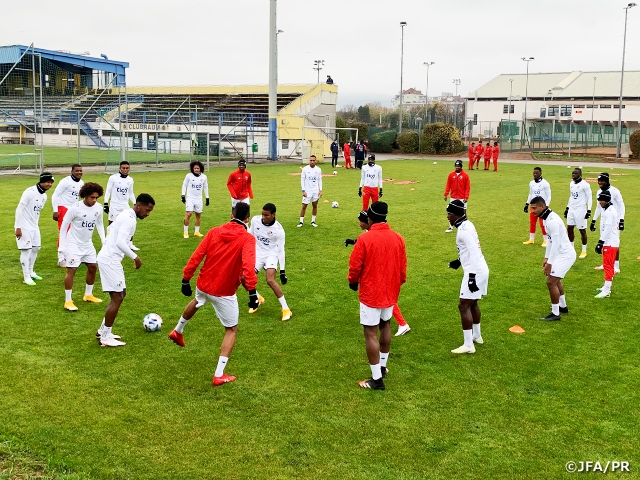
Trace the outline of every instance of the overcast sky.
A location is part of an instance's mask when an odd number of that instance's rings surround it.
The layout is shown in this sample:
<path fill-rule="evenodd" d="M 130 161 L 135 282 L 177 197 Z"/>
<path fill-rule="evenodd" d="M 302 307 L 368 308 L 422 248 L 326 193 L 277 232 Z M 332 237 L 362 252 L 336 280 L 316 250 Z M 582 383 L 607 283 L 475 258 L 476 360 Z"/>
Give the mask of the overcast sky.
<path fill-rule="evenodd" d="M 407 22 L 404 32 L 404 88 L 414 87 L 424 92 L 426 81 L 425 61 L 434 61 L 429 77 L 429 96 L 454 91 L 453 78 L 461 79 L 459 94 L 466 95 L 501 73 L 524 73 L 527 67 L 520 57 L 535 57 L 529 72 L 620 70 L 626 0 L 321 0 L 278 0 L 278 28 L 285 31 L 279 37 L 279 83 L 316 83 L 317 73 L 313 68 L 313 59 L 325 60 L 321 81 L 330 73 L 339 87 L 339 106 L 377 101 L 387 105 L 400 88 L 401 21 Z M 127 85 L 179 85 L 264 84 L 268 82 L 269 0 L 113 0 L 105 3 L 70 0 L 61 2 L 30 0 L 25 8 L 13 2 L 3 6 L 0 30 L 0 45 L 22 44 L 76 53 L 89 51 L 93 57 L 105 52 L 110 58 L 129 62 Z M 640 10 L 640 6 L 628 10 L 626 70 L 640 70 Z"/>

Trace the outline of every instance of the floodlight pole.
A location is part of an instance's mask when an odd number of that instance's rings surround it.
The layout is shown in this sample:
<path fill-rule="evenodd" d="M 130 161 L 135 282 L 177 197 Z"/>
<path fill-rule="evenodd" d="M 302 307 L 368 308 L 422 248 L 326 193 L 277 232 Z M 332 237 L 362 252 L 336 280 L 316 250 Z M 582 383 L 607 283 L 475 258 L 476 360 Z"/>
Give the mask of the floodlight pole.
<path fill-rule="evenodd" d="M 572 117 L 568 117 L 569 124 L 569 135 L 568 154 L 568 158 L 571 158 L 571 145 L 572 127 Z"/>
<path fill-rule="evenodd" d="M 529 66 L 529 62 L 534 60 L 534 57 L 522 57 L 521 60 L 527 62 L 526 76 L 525 99 L 525 106 L 524 119 L 523 132 L 528 142 L 527 125 L 527 115 L 528 93 L 528 84 Z"/>
<path fill-rule="evenodd" d="M 590 131 L 591 137 L 593 134 L 593 126 L 594 118 L 595 98 L 595 93 L 597 77 L 593 77 L 593 82 L 594 80 L 593 87 L 592 105 L 591 126 L 591 133 Z"/>
<path fill-rule="evenodd" d="M 400 23 L 402 35 L 401 33 L 401 57 L 400 86 L 399 119 L 398 134 L 402 133 L 402 128 L 403 106 L 403 55 L 404 33 L 404 28 L 408 23 L 403 21 Z"/>
<path fill-rule="evenodd" d="M 510 85 L 509 105 L 508 106 L 508 131 L 510 147 L 512 142 L 511 139 L 511 126 L 510 122 L 511 110 L 512 95 L 513 79 L 509 79 Z"/>
<path fill-rule="evenodd" d="M 322 70 L 325 62 L 324 60 L 314 60 L 314 65 L 313 69 L 317 71 L 317 84 L 320 84 L 319 75 L 320 70 Z"/>
<path fill-rule="evenodd" d="M 434 64 L 436 62 L 423 62 L 423 63 L 427 68 L 426 84 L 425 99 L 425 123 L 428 123 L 428 97 L 429 75 L 429 70 L 430 66 Z"/>
<path fill-rule="evenodd" d="M 269 41 L 269 141 L 268 158 L 273 161 L 277 160 L 277 87 L 278 83 L 277 72 L 277 37 L 278 33 L 277 26 L 277 0 L 270 0 L 270 18 Z M 218 149 L 222 148 L 219 143 Z"/>
<path fill-rule="evenodd" d="M 454 99 L 455 105 L 455 118 L 454 123 L 457 130 L 458 127 L 457 123 L 458 103 L 457 99 L 458 93 L 458 87 L 461 83 L 461 79 L 453 79 L 453 83 L 455 84 L 455 95 Z"/>
<path fill-rule="evenodd" d="M 624 68 L 626 48 L 626 40 L 627 24 L 628 10 L 638 5 L 635 3 L 629 3 L 625 8 L 625 21 L 623 43 L 623 54 L 622 58 L 621 79 L 620 89 L 619 108 L 618 131 L 618 135 L 616 151 L 616 159 L 621 157 L 622 129 L 622 112 L 623 90 L 624 72 Z"/>

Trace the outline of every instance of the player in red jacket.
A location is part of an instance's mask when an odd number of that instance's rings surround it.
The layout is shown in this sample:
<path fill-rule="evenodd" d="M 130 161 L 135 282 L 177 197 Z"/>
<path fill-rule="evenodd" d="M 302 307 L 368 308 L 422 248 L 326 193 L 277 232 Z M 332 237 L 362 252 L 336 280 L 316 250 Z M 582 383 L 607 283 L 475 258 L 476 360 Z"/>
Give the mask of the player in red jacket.
<path fill-rule="evenodd" d="M 252 182 L 251 174 L 246 169 L 246 161 L 242 159 L 238 161 L 238 169 L 229 175 L 227 183 L 227 187 L 230 193 L 232 201 L 232 212 L 238 202 L 250 203 L 250 199 L 253 199 Z"/>
<path fill-rule="evenodd" d="M 351 148 L 348 142 L 345 142 L 343 146 L 343 153 L 345 161 L 345 168 L 354 168 L 351 162 Z"/>
<path fill-rule="evenodd" d="M 197 277 L 195 298 L 187 305 L 175 329 L 169 334 L 169 338 L 178 345 L 184 347 L 183 330 L 186 324 L 200 308 L 207 303 L 211 303 L 217 316 L 225 328 L 225 334 L 221 347 L 217 368 L 212 381 L 215 386 L 234 381 L 236 377 L 225 374 L 224 369 L 235 344 L 239 313 L 236 291 L 241 284 L 249 291 L 249 308 L 259 308 L 258 297 L 256 290 L 257 278 L 254 268 L 256 260 L 256 238 L 247 231 L 247 225 L 250 219 L 250 206 L 243 202 L 237 202 L 231 222 L 209 230 L 183 270 L 182 293 L 186 296 L 192 296 L 190 280 L 204 258 L 204 263 Z"/>
<path fill-rule="evenodd" d="M 475 151 L 475 158 L 474 158 L 476 166 L 476 169 L 479 169 L 479 162 L 482 157 L 484 150 L 484 148 L 481 141 L 479 141 Z"/>
<path fill-rule="evenodd" d="M 493 161 L 494 171 L 498 171 L 498 161 L 500 150 L 500 148 L 498 142 L 494 142 L 492 157 L 493 155 Z"/>
<path fill-rule="evenodd" d="M 389 323 L 393 310 L 393 305 L 397 303 L 401 285 L 405 283 L 407 262 L 405 242 L 401 236 L 392 230 L 386 222 L 388 207 L 385 202 L 375 202 L 368 209 L 368 221 L 371 227 L 367 233 L 360 236 L 350 256 L 348 277 L 349 287 L 355 291 L 359 290 L 360 310 L 360 322 L 364 328 L 367 355 L 372 375 L 370 379 L 359 382 L 360 387 L 381 390 L 385 389 L 383 378 L 387 373 L 386 367 L 391 341 L 391 331 Z"/>
<path fill-rule="evenodd" d="M 467 173 L 463 169 L 462 160 L 456 160 L 455 165 L 455 170 L 449 174 L 445 188 L 444 197 L 445 202 L 447 202 L 449 194 L 451 195 L 451 201 L 456 200 L 461 200 L 464 204 L 466 210 L 466 206 L 470 193 L 470 179 Z M 449 225 L 449 227 L 444 233 L 451 233 L 453 230 L 453 226 Z"/>
<path fill-rule="evenodd" d="M 468 149 L 468 157 L 469 163 L 468 168 L 469 170 L 473 170 L 473 166 L 475 161 L 475 144 L 476 143 L 472 142 Z"/>
<path fill-rule="evenodd" d="M 489 142 L 487 142 L 484 152 L 484 170 L 489 170 L 490 165 L 493 151 L 493 149 Z"/>

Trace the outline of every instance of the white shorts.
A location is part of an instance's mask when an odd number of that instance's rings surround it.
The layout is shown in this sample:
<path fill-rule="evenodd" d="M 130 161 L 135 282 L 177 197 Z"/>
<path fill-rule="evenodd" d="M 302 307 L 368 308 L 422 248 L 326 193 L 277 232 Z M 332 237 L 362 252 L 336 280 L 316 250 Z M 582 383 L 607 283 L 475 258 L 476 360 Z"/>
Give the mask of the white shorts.
<path fill-rule="evenodd" d="M 270 255 L 256 258 L 255 270 L 257 274 L 261 269 L 277 269 L 278 261 L 278 257 L 275 255 Z"/>
<path fill-rule="evenodd" d="M 464 201 L 464 199 L 461 199 L 451 198 L 451 202 L 455 200 L 459 200 L 459 201 L 463 202 L 464 206 L 465 211 L 467 208 L 467 202 Z"/>
<path fill-rule="evenodd" d="M 464 274 L 460 290 L 460 298 L 463 299 L 479 300 L 480 299 L 487 294 L 489 271 L 487 270 L 476 273 L 476 283 L 479 289 L 479 290 L 475 292 L 471 292 L 468 286 L 469 276 L 468 272 Z"/>
<path fill-rule="evenodd" d="M 576 254 L 574 250 L 573 252 L 568 255 L 556 258 L 552 264 L 551 269 L 550 276 L 558 278 L 564 278 L 567 273 L 575 262 L 576 258 Z"/>
<path fill-rule="evenodd" d="M 207 294 L 201 291 L 196 286 L 196 291 L 195 298 L 197 302 L 196 308 L 199 308 L 209 302 L 211 303 L 218 318 L 224 327 L 230 328 L 238 325 L 239 311 L 238 303 L 236 295 L 219 297 Z"/>
<path fill-rule="evenodd" d="M 127 203 L 127 205 L 124 205 L 110 206 L 108 217 L 108 220 L 112 222 L 116 220 L 117 216 L 121 213 L 126 209 L 129 208 Z"/>
<path fill-rule="evenodd" d="M 360 324 L 367 326 L 378 326 L 381 321 L 388 321 L 391 319 L 393 308 L 393 306 L 385 308 L 375 308 L 367 306 L 360 302 Z"/>
<path fill-rule="evenodd" d="M 250 198 L 241 199 L 237 199 L 233 198 L 231 200 L 232 208 L 235 208 L 236 204 L 240 202 L 241 202 L 245 203 L 249 205 L 250 203 Z"/>
<path fill-rule="evenodd" d="M 567 226 L 574 226 L 581 230 L 585 230 L 587 227 L 587 219 L 583 218 L 586 216 L 587 212 L 586 208 L 570 208 L 568 213 L 567 220 Z"/>
<path fill-rule="evenodd" d="M 97 263 L 96 251 L 92 244 L 89 248 L 84 249 L 74 248 L 69 251 L 64 252 L 64 256 L 65 264 L 67 268 L 75 268 L 79 267 L 82 263 L 89 264 L 93 264 Z"/>
<path fill-rule="evenodd" d="M 120 262 L 112 263 L 98 259 L 98 267 L 100 274 L 101 283 L 103 292 L 123 292 L 126 288 L 125 278 L 122 264 Z"/>
<path fill-rule="evenodd" d="M 307 193 L 307 197 L 302 196 L 302 204 L 308 205 L 309 203 L 316 202 L 319 200 L 319 192 L 314 192 L 310 193 Z"/>
<path fill-rule="evenodd" d="M 22 236 L 19 238 L 16 237 L 17 247 L 20 250 L 26 250 L 31 249 L 34 247 L 41 247 L 41 238 L 39 229 L 33 230 L 28 230 L 25 228 L 21 228 Z"/>
<path fill-rule="evenodd" d="M 190 200 L 187 197 L 186 202 L 186 211 L 189 212 L 202 213 L 203 209 L 203 203 L 201 198 L 200 201 L 196 201 Z"/>

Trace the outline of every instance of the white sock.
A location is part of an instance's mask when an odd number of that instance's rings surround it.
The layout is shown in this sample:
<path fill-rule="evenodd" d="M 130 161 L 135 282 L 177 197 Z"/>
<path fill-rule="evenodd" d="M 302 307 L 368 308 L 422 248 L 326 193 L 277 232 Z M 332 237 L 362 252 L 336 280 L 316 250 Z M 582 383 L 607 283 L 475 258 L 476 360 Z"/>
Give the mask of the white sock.
<path fill-rule="evenodd" d="M 91 296 L 93 291 L 94 285 L 85 284 L 85 296 Z"/>
<path fill-rule="evenodd" d="M 473 347 L 473 332 L 470 328 L 469 330 L 463 330 L 464 340 L 464 346 L 471 347 Z"/>
<path fill-rule="evenodd" d="M 312 215 L 311 220 L 313 222 L 315 222 L 316 218 L 316 216 L 314 215 Z"/>
<path fill-rule="evenodd" d="M 552 314 L 556 315 L 557 317 L 559 314 L 559 304 L 552 304 Z"/>
<path fill-rule="evenodd" d="M 531 241 L 535 240 L 535 233 L 530 233 L 530 239 Z"/>
<path fill-rule="evenodd" d="M 224 370 L 228 361 L 228 357 L 220 356 L 219 359 L 217 367 L 214 375 L 215 377 L 219 377 L 223 375 L 224 374 Z"/>
<path fill-rule="evenodd" d="M 289 308 L 285 299 L 284 295 L 278 298 L 278 299 L 281 305 L 283 310 L 288 310 Z"/>
<path fill-rule="evenodd" d="M 372 379 L 377 380 L 381 378 L 382 376 L 381 372 L 380 363 L 374 365 L 370 365 L 371 370 L 372 374 Z"/>
<path fill-rule="evenodd" d="M 614 269 L 619 270 L 620 268 L 619 261 L 616 260 L 614 263 Z"/>
<path fill-rule="evenodd" d="M 200 228 L 200 226 L 195 226 L 195 232 L 199 232 Z"/>
<path fill-rule="evenodd" d="M 190 320 L 185 319 L 181 316 L 179 321 L 175 328 L 176 331 L 181 334 L 183 333 L 184 328 L 188 322 Z"/>
<path fill-rule="evenodd" d="M 31 254 L 29 260 L 29 271 L 30 275 L 36 275 L 36 274 L 34 270 L 34 265 L 38 255 L 38 253 L 41 247 L 33 247 L 31 250 Z"/>
<path fill-rule="evenodd" d="M 72 290 L 66 290 L 65 288 L 65 302 L 68 302 L 72 300 Z"/>
<path fill-rule="evenodd" d="M 473 324 L 472 327 L 473 334 L 473 338 L 480 338 L 481 336 L 481 330 L 480 323 L 476 324 Z"/>
<path fill-rule="evenodd" d="M 301 225 L 304 221 L 304 217 L 300 217 L 300 219 L 299 223 L 301 223 Z"/>
<path fill-rule="evenodd" d="M 586 252 L 587 246 L 588 245 L 584 244 L 582 246 L 582 252 Z"/>
<path fill-rule="evenodd" d="M 603 290 L 607 292 L 609 292 L 611 291 L 612 281 L 606 281 L 605 279 Z"/>
<path fill-rule="evenodd" d="M 188 233 L 188 228 L 189 228 L 188 226 L 184 226 L 184 233 Z"/>
<path fill-rule="evenodd" d="M 565 308 L 567 307 L 565 295 L 560 295 L 559 300 L 559 307 Z"/>
<path fill-rule="evenodd" d="M 389 354 L 388 352 L 386 353 L 381 352 L 379 353 L 380 357 L 380 366 L 382 367 L 386 367 Z"/>
<path fill-rule="evenodd" d="M 26 249 L 24 250 L 20 250 L 20 262 L 22 267 L 24 280 L 29 282 L 30 278 L 30 263 L 31 249 Z"/>
<path fill-rule="evenodd" d="M 112 327 L 103 326 L 101 332 L 101 338 L 104 338 L 102 339 L 109 337 L 112 333 Z"/>

